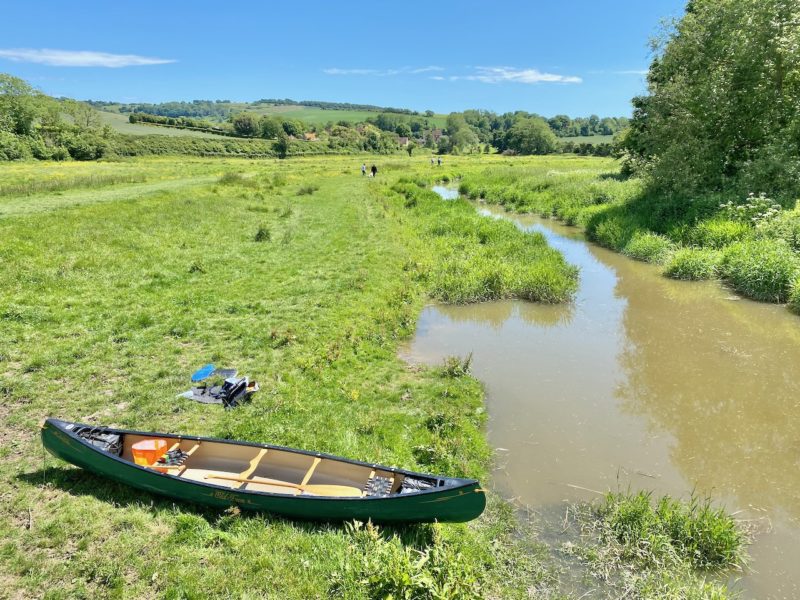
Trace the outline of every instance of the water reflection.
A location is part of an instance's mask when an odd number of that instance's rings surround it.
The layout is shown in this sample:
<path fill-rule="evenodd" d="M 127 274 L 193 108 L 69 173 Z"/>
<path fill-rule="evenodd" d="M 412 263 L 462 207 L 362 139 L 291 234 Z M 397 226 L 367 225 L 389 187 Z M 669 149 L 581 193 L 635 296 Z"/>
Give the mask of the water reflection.
<path fill-rule="evenodd" d="M 524 303 L 513 301 L 498 301 L 484 303 L 479 306 L 473 306 L 464 311 L 462 307 L 451 305 L 436 306 L 436 313 L 446 316 L 454 323 L 473 323 L 489 327 L 495 330 L 499 329 L 512 318 L 528 325 L 544 327 L 553 327 L 564 326 L 570 323 L 574 314 L 575 306 L 571 304 L 549 305 L 544 304 Z M 419 326 L 426 327 L 424 317 Z"/>
<path fill-rule="evenodd" d="M 441 196 L 444 200 L 450 200 L 455 199 L 459 197 L 459 193 L 457 189 L 441 186 L 433 186 L 432 190 Z"/>
<path fill-rule="evenodd" d="M 431 306 L 424 310 L 409 354 L 417 360 L 436 363 L 445 355 L 474 353 L 473 372 L 486 385 L 490 440 L 499 450 L 495 484 L 508 495 L 535 507 L 558 505 L 559 501 L 593 497 L 590 491 L 629 486 L 687 497 L 694 490 L 713 495 L 741 514 L 762 519 L 762 532 L 752 549 L 753 571 L 742 581 L 747 597 L 793 598 L 800 595 L 800 522 L 800 383 L 794 374 L 800 361 L 800 321 L 782 308 L 737 299 L 717 283 L 683 283 L 662 278 L 655 268 L 587 244 L 577 230 L 533 217 L 513 217 L 518 226 L 542 232 L 581 272 L 580 290 L 572 307 L 551 307 L 511 301 L 456 307 Z M 496 216 L 507 216 L 490 208 L 482 209 Z"/>

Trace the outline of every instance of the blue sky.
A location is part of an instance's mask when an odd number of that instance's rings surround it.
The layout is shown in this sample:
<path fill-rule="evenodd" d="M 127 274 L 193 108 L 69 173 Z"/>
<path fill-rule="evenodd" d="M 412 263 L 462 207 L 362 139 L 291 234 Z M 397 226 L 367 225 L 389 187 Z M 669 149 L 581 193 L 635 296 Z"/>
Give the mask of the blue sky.
<path fill-rule="evenodd" d="M 0 28 L 0 70 L 24 78 L 46 93 L 71 97 L 136 102 L 202 99 L 252 100 L 272 97 L 353 102 L 447 112 L 477 107 L 498 111 L 525 110 L 549 116 L 554 114 L 614 116 L 630 114 L 630 98 L 644 90 L 644 72 L 651 60 L 647 40 L 658 32 L 661 19 L 681 16 L 686 0 L 534 0 L 514 2 L 435 1 L 371 2 L 330 1 L 324 2 L 133 2 L 75 2 L 29 0 L 4 4 Z"/>

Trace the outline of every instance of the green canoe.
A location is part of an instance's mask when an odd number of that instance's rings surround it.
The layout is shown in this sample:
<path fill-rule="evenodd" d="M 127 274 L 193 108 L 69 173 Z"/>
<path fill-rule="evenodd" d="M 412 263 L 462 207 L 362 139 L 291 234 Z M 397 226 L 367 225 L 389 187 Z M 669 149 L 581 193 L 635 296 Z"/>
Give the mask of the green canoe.
<path fill-rule="evenodd" d="M 53 455 L 79 467 L 137 488 L 183 501 L 224 508 L 234 506 L 249 510 L 264 511 L 301 519 L 324 520 L 370 519 L 375 522 L 464 522 L 478 517 L 485 508 L 485 494 L 476 480 L 435 476 L 351 460 L 329 455 L 264 444 L 169 434 L 134 431 L 72 423 L 50 418 L 43 423 L 41 435 L 44 446 Z M 170 453 L 152 466 L 140 466 L 134 462 L 132 446 L 146 440 L 163 440 Z"/>

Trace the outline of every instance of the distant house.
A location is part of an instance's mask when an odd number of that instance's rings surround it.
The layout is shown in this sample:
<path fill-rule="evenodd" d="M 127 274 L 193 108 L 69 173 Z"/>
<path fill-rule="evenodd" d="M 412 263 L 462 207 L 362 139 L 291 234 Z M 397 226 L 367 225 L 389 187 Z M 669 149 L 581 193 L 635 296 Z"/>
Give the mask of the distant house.
<path fill-rule="evenodd" d="M 438 143 L 439 139 L 443 136 L 443 132 L 442 129 L 434 129 L 431 131 L 431 135 L 435 143 Z"/>
<path fill-rule="evenodd" d="M 308 132 L 303 134 L 305 142 L 306 141 L 317 141 L 317 137 L 316 133 L 310 132 Z"/>
<path fill-rule="evenodd" d="M 402 147 L 407 147 L 409 143 L 409 138 L 404 136 L 400 136 L 397 138 L 398 144 Z"/>

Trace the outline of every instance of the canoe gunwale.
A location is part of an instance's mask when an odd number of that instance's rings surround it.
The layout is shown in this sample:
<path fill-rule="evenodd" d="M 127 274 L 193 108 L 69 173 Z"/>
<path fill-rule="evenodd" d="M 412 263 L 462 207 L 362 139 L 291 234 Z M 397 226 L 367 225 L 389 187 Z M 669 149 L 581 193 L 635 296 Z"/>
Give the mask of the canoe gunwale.
<path fill-rule="evenodd" d="M 282 446 L 245 441 L 186 435 L 130 430 L 65 421 L 51 417 L 46 419 L 42 425 L 43 430 L 49 425 L 64 433 L 90 451 L 102 457 L 116 461 L 126 468 L 133 468 L 145 473 L 168 478 L 173 481 L 178 481 L 188 486 L 194 486 L 254 496 L 282 498 L 313 503 L 323 501 L 328 502 L 381 501 L 400 500 L 454 491 L 479 485 L 478 480 L 433 475 L 345 458 L 340 456 Z M 105 452 L 91 444 L 73 430 L 83 427 L 102 430 L 111 433 L 125 435 L 153 436 L 191 441 L 219 443 L 290 452 L 317 458 L 329 459 L 346 463 L 401 474 L 405 476 L 442 480 L 447 482 L 443 485 L 401 494 L 397 493 L 387 496 L 308 496 L 241 489 L 194 480 L 184 479 L 176 475 L 162 472 L 136 464 L 119 456 Z M 72 425 L 73 429 L 67 429 L 66 425 Z"/>

